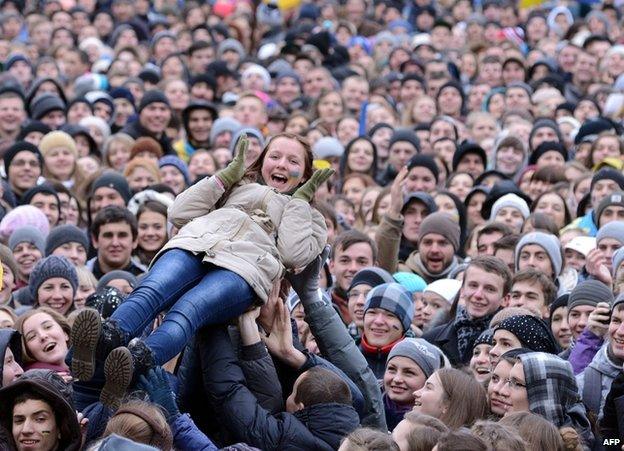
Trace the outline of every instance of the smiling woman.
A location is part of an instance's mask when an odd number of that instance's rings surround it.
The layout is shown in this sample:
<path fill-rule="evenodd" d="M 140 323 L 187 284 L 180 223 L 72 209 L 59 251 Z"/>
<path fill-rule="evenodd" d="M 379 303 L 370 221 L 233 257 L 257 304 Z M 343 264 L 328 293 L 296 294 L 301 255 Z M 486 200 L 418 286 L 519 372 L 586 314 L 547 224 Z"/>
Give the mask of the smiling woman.
<path fill-rule="evenodd" d="M 43 368 L 52 370 L 63 375 L 69 374 L 69 369 L 64 362 L 68 349 L 68 344 L 71 331 L 71 327 L 64 317 L 54 310 L 47 307 L 40 307 L 29 311 L 18 318 L 15 327 L 21 334 L 22 338 L 24 369 Z"/>

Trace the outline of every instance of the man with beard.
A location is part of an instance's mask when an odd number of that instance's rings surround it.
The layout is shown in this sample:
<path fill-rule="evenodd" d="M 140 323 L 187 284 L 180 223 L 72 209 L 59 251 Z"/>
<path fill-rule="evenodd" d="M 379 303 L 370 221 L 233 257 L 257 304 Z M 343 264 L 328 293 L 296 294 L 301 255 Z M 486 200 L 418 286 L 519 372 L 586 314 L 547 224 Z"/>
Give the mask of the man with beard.
<path fill-rule="evenodd" d="M 218 117 L 218 112 L 214 104 L 204 101 L 194 100 L 182 112 L 182 119 L 186 134 L 186 139 L 178 141 L 174 144 L 174 148 L 180 158 L 187 163 L 196 150 L 201 148 L 210 149 L 210 135 L 213 123 Z"/>
<path fill-rule="evenodd" d="M 460 246 L 460 227 L 448 214 L 437 212 L 429 215 L 420 223 L 418 249 L 409 256 L 403 265 L 399 265 L 399 270 L 412 272 L 421 276 L 428 283 L 448 277 L 449 273 L 461 262 L 455 254 Z"/>

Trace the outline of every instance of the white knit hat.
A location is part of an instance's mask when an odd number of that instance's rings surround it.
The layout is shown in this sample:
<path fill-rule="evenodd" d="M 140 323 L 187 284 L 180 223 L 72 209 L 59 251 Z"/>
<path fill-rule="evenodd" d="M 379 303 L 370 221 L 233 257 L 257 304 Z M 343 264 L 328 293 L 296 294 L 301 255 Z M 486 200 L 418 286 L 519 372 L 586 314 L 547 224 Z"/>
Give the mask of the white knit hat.
<path fill-rule="evenodd" d="M 425 288 L 424 293 L 431 292 L 436 294 L 440 296 L 444 299 L 451 305 L 461 287 L 462 283 L 461 281 L 454 279 L 440 279 L 431 283 Z"/>
<path fill-rule="evenodd" d="M 529 208 L 526 202 L 522 198 L 517 195 L 512 193 L 508 193 L 500 198 L 493 204 L 490 217 L 490 220 L 493 220 L 496 216 L 499 210 L 506 207 L 511 207 L 515 208 L 520 211 L 525 220 L 528 218 L 530 214 Z"/>

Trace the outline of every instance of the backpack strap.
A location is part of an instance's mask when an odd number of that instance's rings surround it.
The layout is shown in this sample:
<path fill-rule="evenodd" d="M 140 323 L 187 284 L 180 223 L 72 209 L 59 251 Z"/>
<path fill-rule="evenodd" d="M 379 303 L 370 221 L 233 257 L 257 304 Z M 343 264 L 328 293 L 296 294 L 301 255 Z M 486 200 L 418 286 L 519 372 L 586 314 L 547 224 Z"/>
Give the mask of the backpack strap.
<path fill-rule="evenodd" d="M 582 397 L 587 409 L 592 411 L 599 416 L 602 399 L 602 375 L 599 371 L 589 365 L 584 372 L 584 381 Z"/>

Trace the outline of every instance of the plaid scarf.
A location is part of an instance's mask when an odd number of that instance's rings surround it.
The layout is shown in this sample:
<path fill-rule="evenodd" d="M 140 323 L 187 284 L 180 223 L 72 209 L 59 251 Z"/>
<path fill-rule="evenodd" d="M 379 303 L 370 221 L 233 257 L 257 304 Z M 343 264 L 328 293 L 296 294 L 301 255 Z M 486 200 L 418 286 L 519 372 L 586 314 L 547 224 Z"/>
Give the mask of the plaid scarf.
<path fill-rule="evenodd" d="M 476 319 L 471 319 L 464 306 L 459 306 L 454 322 L 457 338 L 458 348 L 461 360 L 466 361 L 467 354 L 472 352 L 475 342 L 481 333 L 489 327 L 489 324 L 494 314 L 488 315 L 484 317 Z"/>

